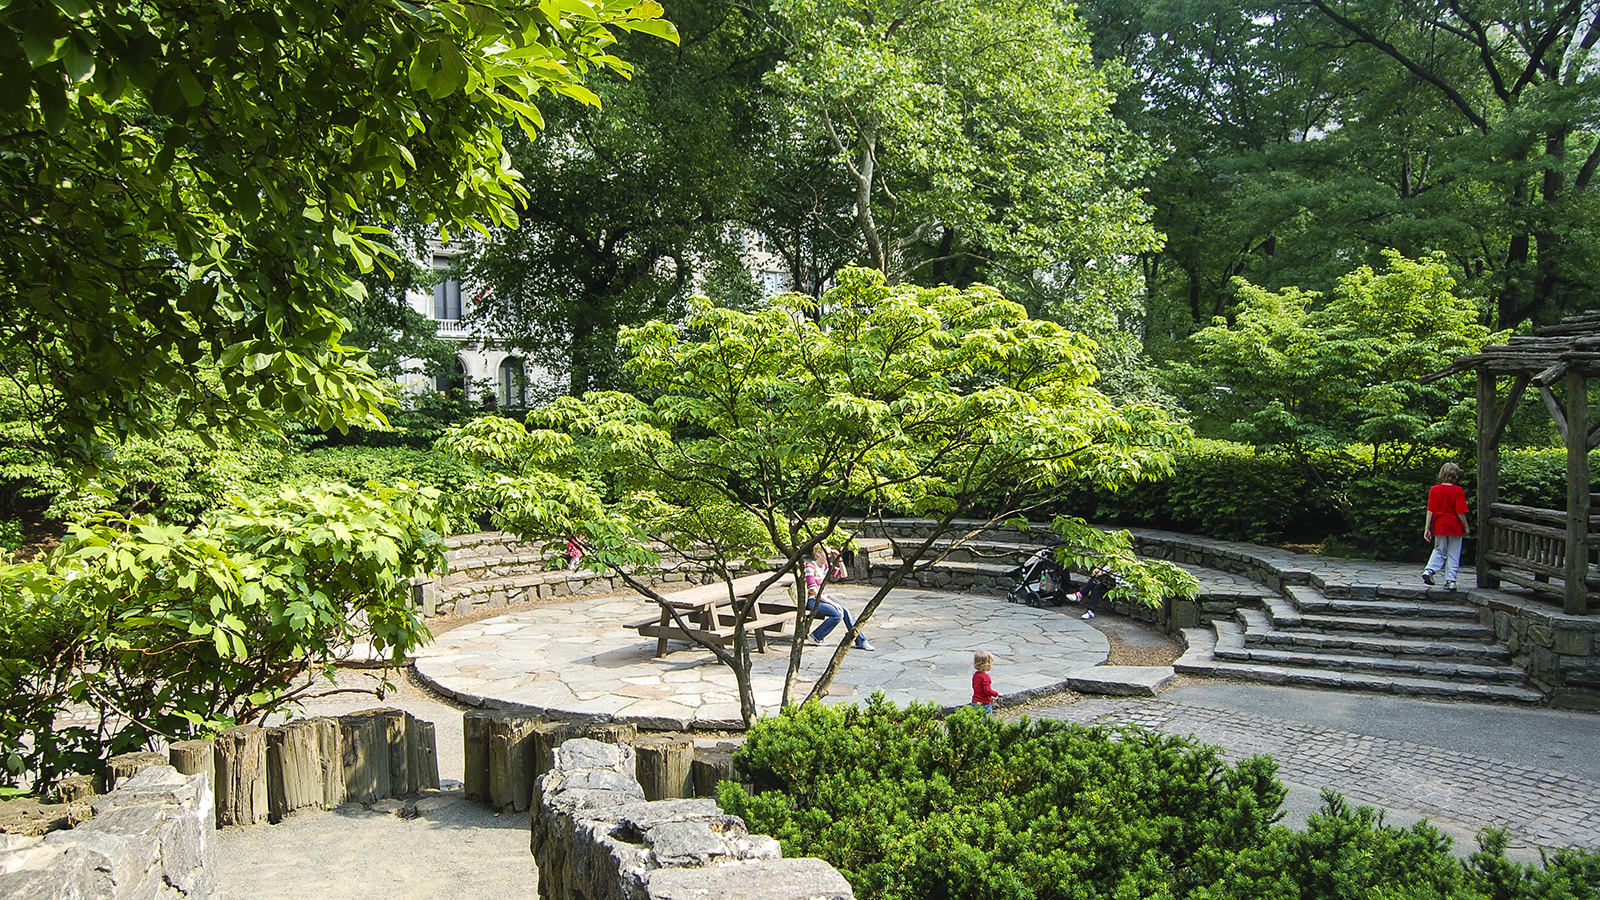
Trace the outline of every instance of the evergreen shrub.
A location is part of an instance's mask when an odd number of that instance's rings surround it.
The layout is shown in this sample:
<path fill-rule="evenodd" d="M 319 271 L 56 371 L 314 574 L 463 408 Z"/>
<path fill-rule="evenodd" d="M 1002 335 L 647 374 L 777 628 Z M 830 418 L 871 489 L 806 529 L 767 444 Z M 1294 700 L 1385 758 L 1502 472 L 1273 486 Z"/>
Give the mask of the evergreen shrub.
<path fill-rule="evenodd" d="M 1600 898 L 1600 855 L 1566 849 L 1554 855 L 1543 869 L 1506 861 L 1504 834 L 1487 832 L 1480 852 L 1464 864 L 1450 856 L 1450 839 L 1425 822 L 1405 829 L 1388 826 L 1371 808 L 1353 809 L 1331 793 L 1303 833 L 1276 824 L 1285 794 L 1270 758 L 1252 757 L 1229 765 L 1216 747 L 1137 729 L 1086 728 L 1052 721 L 997 722 L 967 708 L 945 718 L 930 705 L 898 709 L 877 694 L 865 707 L 808 705 L 755 723 L 735 758 L 756 792 L 729 781 L 719 786 L 720 804 L 752 829 L 778 837 L 786 854 L 822 857 L 840 870 L 863 900 L 1174 898 L 1296 900 L 1394 897 L 1456 899 Z"/>

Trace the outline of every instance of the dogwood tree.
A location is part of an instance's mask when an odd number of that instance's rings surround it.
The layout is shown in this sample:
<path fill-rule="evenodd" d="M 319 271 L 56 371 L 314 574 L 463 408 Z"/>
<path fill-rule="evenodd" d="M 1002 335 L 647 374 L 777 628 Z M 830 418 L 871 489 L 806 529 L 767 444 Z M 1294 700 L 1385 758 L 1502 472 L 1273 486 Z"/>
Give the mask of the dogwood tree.
<path fill-rule="evenodd" d="M 457 428 L 442 443 L 496 473 L 481 485 L 479 498 L 505 530 L 556 545 L 581 535 L 587 566 L 616 573 L 641 595 L 664 601 L 646 576 L 664 557 L 729 585 L 741 569 L 775 570 L 754 595 L 732 599 L 737 638 L 729 647 L 701 642 L 735 672 L 745 721 L 757 717 L 743 628 L 783 574 L 797 574 L 818 542 L 838 542 L 861 517 L 890 513 L 931 518 L 937 523 L 928 539 L 902 552 L 901 563 L 862 610 L 809 695 L 823 697 L 855 636 L 888 594 L 953 533 L 955 519 L 976 514 L 992 524 L 1025 511 L 1047 487 L 1069 478 L 1115 486 L 1169 471 L 1170 451 L 1185 433 L 1155 407 L 1116 404 L 1096 389 L 1093 341 L 1051 322 L 1035 320 L 992 288 L 890 286 L 881 272 L 852 268 L 822 300 L 791 294 L 749 313 L 698 302 L 683 323 L 654 322 L 622 332 L 621 345 L 639 394 L 608 392 L 565 398 L 530 414 L 525 423 L 485 418 Z M 1153 589 L 1185 590 L 1184 575 L 1165 563 L 1132 563 Z M 788 685 L 792 690 L 802 651 L 798 641 L 792 647 Z"/>

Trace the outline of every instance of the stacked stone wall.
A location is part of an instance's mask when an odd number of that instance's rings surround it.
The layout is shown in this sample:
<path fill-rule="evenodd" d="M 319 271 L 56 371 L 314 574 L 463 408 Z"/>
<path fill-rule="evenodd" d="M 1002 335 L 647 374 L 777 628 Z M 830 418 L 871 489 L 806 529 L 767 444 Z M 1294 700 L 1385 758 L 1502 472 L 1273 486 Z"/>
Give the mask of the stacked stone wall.
<path fill-rule="evenodd" d="M 531 845 L 539 873 L 539 896 L 545 900 L 823 900 L 848 900 L 854 893 L 842 876 L 822 859 L 784 859 L 776 839 L 748 833 L 742 820 L 726 814 L 711 799 L 675 799 L 648 801 L 636 777 L 633 747 L 575 738 L 557 747 L 551 769 L 539 779 L 538 804 L 531 821 Z"/>
<path fill-rule="evenodd" d="M 0 834 L 0 900 L 144 900 L 150 898 L 205 900 L 221 897 L 215 878 L 215 814 L 210 780 L 203 774 L 184 775 L 165 765 L 145 768 L 93 803 L 94 817 L 72 830 L 53 832 L 42 837 L 19 837 Z"/>

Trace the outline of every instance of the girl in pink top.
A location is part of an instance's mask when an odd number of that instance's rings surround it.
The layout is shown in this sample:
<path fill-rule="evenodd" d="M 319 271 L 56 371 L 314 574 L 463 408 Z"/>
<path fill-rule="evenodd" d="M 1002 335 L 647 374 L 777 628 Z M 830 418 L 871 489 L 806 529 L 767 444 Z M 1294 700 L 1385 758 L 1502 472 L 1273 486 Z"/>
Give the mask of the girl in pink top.
<path fill-rule="evenodd" d="M 1446 590 L 1455 590 L 1463 540 L 1470 530 L 1467 517 L 1468 508 L 1463 488 L 1459 484 L 1461 467 L 1450 461 L 1442 467 L 1438 475 L 1438 483 L 1430 489 L 1423 537 L 1434 543 L 1434 549 L 1422 574 L 1422 580 L 1430 586 L 1434 584 L 1434 574 L 1443 571 Z"/>
<path fill-rule="evenodd" d="M 1001 696 L 993 689 L 989 673 L 992 663 L 992 655 L 987 651 L 976 651 L 974 659 L 974 673 L 972 679 L 973 690 L 972 705 L 982 709 L 986 717 L 993 715 L 993 702 Z"/>
<path fill-rule="evenodd" d="M 840 554 L 820 544 L 815 545 L 812 559 L 804 565 L 803 575 L 806 587 L 808 607 L 812 608 L 823 621 L 809 635 L 808 642 L 818 646 L 842 620 L 848 630 L 855 627 L 855 621 L 847 608 L 830 594 L 822 590 L 824 581 L 829 578 L 836 579 L 849 576 Z M 859 633 L 853 646 L 857 649 L 871 651 L 875 649 L 866 639 L 864 634 Z"/>

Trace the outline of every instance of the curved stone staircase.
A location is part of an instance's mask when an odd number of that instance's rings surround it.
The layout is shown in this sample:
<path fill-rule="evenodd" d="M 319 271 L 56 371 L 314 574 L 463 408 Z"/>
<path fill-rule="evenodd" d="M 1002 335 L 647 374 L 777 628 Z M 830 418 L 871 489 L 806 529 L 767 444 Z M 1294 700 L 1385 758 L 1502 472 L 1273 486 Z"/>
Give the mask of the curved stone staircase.
<path fill-rule="evenodd" d="M 1465 601 L 1467 594 L 1424 587 L 1411 566 L 1308 556 L 1281 550 L 1151 530 L 1131 529 L 1139 553 L 1172 561 L 1196 576 L 1202 590 L 1197 602 L 1169 602 L 1159 609 L 1108 602 L 1110 610 L 1141 619 L 1184 640 L 1186 651 L 1173 667 L 1180 673 L 1267 683 L 1439 698 L 1533 704 L 1545 701 L 1490 627 L 1480 623 L 1481 608 Z M 1005 574 L 1031 553 L 1054 539 L 1047 530 L 979 529 L 975 532 L 960 547 L 947 540 L 935 545 L 945 558 L 912 574 L 908 586 L 1005 595 L 1011 584 Z M 857 526 L 857 533 L 887 546 L 870 555 L 870 579 L 879 583 L 900 565 L 899 549 L 927 535 L 929 522 L 905 520 Z"/>

